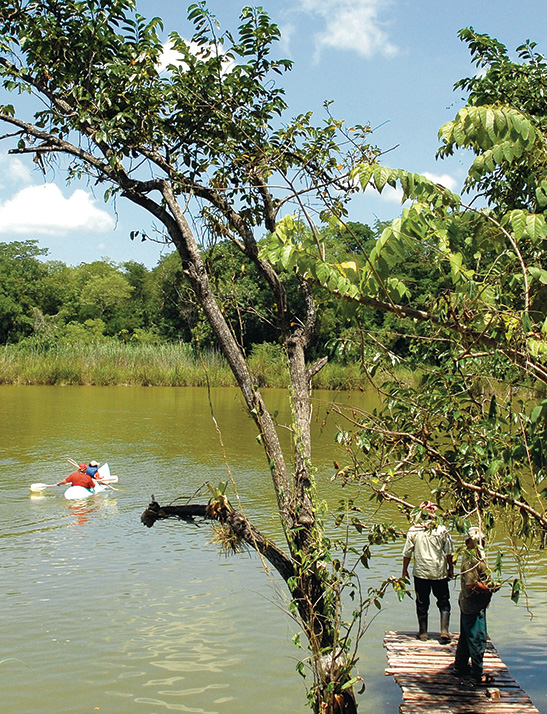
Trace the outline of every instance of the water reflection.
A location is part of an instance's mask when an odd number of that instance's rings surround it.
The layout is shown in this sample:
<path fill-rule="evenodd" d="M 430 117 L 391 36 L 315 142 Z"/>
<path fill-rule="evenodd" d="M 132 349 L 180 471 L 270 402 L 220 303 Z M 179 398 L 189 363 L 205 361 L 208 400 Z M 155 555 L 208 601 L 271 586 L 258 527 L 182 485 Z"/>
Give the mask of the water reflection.
<path fill-rule="evenodd" d="M 73 515 L 74 519 L 73 525 L 84 525 L 89 519 L 90 514 L 96 513 L 103 508 L 115 509 L 117 504 L 116 499 L 109 498 L 101 494 L 96 497 L 84 500 L 73 501 L 69 501 L 68 510 Z"/>
<path fill-rule="evenodd" d="M 205 483 L 226 480 L 229 465 L 247 513 L 274 539 L 281 535 L 268 471 L 250 419 L 246 418 L 235 390 L 213 390 L 213 405 L 227 451 L 228 465 L 224 463 L 204 390 L 187 389 L 3 387 L 0 391 L 0 569 L 0 632 L 3 645 L 0 658 L 17 657 L 0 665 L 2 713 L 43 714 L 99 711 L 126 714 L 172 711 L 235 714 L 252 706 L 253 714 L 306 713 L 303 684 L 294 671 L 301 653 L 290 643 L 296 627 L 285 613 L 284 591 L 276 578 L 267 576 L 259 559 L 252 554 L 226 560 L 219 556 L 207 527 L 167 522 L 146 530 L 138 520 L 152 493 L 162 502 L 191 495 Z M 534 607 L 531 621 L 523 605 L 515 608 L 504 591 L 496 596 L 489 611 L 489 631 L 499 651 L 542 713 L 547 714 L 547 701 L 543 683 L 547 606 L 545 554 L 539 554 L 529 588 Z M 368 683 L 361 710 L 396 714 L 401 699 L 399 687 L 382 673 L 386 664 L 382 641 L 385 629 L 415 629 L 414 602 L 400 603 L 389 593 L 385 608 L 371 621 L 360 656 L 360 671 Z M 66 457 L 90 454 L 107 461 L 120 479 L 119 490 L 76 505 L 64 499 L 62 489 L 51 489 L 43 496 L 31 496 L 27 487 L 34 481 L 54 482 L 66 472 Z M 323 418 L 332 395 L 324 394 L 316 409 L 315 457 L 321 493 L 335 499 L 349 494 L 330 482 L 336 424 Z M 402 543 L 379 549 L 365 575 L 364 590 L 386 577 L 400 574 Z M 290 418 L 283 396 L 273 390 L 266 398 L 281 420 Z M 452 602 L 456 614 L 457 583 L 453 583 Z"/>

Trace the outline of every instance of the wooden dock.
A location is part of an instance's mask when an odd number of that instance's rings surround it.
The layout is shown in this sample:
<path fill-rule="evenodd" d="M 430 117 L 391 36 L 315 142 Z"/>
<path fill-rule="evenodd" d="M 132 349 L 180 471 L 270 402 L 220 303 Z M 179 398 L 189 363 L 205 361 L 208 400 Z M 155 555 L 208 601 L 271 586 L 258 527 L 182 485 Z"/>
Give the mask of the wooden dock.
<path fill-rule="evenodd" d="M 441 645 L 434 634 L 425 642 L 418 640 L 415 633 L 387 632 L 383 643 L 387 650 L 388 666 L 385 671 L 386 675 L 392 675 L 402 690 L 403 701 L 399 710 L 401 714 L 416 714 L 426 712 L 438 714 L 540 714 L 526 693 L 511 675 L 492 644 L 488 641 L 484 662 L 484 671 L 493 677 L 493 683 L 483 686 L 474 686 L 468 678 L 460 678 L 451 673 L 458 635 L 452 635 L 452 642 L 448 645 Z"/>

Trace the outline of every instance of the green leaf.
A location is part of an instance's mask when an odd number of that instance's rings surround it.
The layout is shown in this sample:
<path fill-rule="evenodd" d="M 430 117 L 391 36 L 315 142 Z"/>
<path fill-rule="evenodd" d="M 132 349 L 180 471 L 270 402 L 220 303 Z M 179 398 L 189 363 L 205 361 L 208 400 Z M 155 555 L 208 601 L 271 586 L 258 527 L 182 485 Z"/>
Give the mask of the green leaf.
<path fill-rule="evenodd" d="M 360 677 L 354 677 L 348 681 L 341 686 L 341 691 L 351 688 L 359 681 L 360 681 Z"/>
<path fill-rule="evenodd" d="M 516 603 L 518 603 L 522 589 L 522 583 L 520 579 L 515 579 L 512 584 L 511 596 L 511 600 Z"/>
<path fill-rule="evenodd" d="M 517 241 L 521 240 L 526 230 L 527 226 L 527 212 L 522 210 L 512 210 L 508 215 L 509 222 L 514 236 Z"/>
<path fill-rule="evenodd" d="M 362 164 L 357 168 L 357 173 L 362 189 L 365 190 L 369 184 L 373 174 L 374 170 L 374 165 L 370 164 Z"/>
<path fill-rule="evenodd" d="M 497 402 L 495 394 L 491 396 L 488 418 L 491 419 L 495 419 L 497 414 Z"/>
<path fill-rule="evenodd" d="M 531 277 L 537 280 L 543 284 L 547 285 L 547 270 L 533 266 L 532 266 L 527 269 Z"/>
<path fill-rule="evenodd" d="M 505 158 L 505 154 L 503 148 L 503 144 L 498 144 L 493 147 L 493 155 L 494 159 L 497 164 L 501 164 Z"/>
<path fill-rule="evenodd" d="M 456 123 L 453 128 L 453 137 L 454 141 L 457 145 L 462 147 L 466 145 L 466 135 L 461 124 L 460 123 Z"/>
<path fill-rule="evenodd" d="M 462 269 L 463 257 L 461 253 L 452 253 L 447 257 L 449 258 L 452 280 L 456 283 L 459 281 L 461 274 Z"/>
<path fill-rule="evenodd" d="M 290 270 L 294 264 L 296 258 L 294 246 L 290 244 L 284 245 L 279 254 L 279 259 L 281 264 L 286 270 Z"/>
<path fill-rule="evenodd" d="M 495 144 L 497 139 L 497 135 L 495 129 L 495 115 L 494 111 L 489 107 L 486 111 L 486 118 L 485 125 L 487 133 L 493 144 Z"/>
<path fill-rule="evenodd" d="M 541 239 L 547 237 L 547 230 L 544 215 L 532 214 L 528 214 L 526 217 L 526 231 L 534 243 L 537 242 Z"/>
<path fill-rule="evenodd" d="M 494 569 L 498 576 L 501 576 L 502 570 L 503 557 L 503 553 L 499 550 L 496 557 L 496 561 Z"/>
<path fill-rule="evenodd" d="M 390 170 L 385 167 L 375 166 L 373 176 L 374 174 L 374 179 L 375 185 L 379 193 L 382 193 L 384 187 L 390 177 Z"/>
<path fill-rule="evenodd" d="M 514 160 L 515 156 L 514 146 L 510 141 L 506 141 L 500 144 L 504 157 L 510 164 Z"/>

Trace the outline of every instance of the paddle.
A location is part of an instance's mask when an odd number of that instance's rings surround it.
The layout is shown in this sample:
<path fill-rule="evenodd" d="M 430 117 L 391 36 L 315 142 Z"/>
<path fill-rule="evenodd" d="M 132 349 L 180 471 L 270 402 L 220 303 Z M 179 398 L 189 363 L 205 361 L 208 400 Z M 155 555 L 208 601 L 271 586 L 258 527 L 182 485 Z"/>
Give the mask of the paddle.
<path fill-rule="evenodd" d="M 30 485 L 30 491 L 33 492 L 41 492 L 47 488 L 49 488 L 57 486 L 57 484 L 56 484 L 34 483 Z"/>
<path fill-rule="evenodd" d="M 99 483 L 103 483 L 109 485 L 112 483 L 118 483 L 118 476 L 110 473 L 109 465 L 106 463 L 100 467 L 95 476 Z"/>
<path fill-rule="evenodd" d="M 118 482 L 118 476 L 116 475 L 110 474 L 110 470 L 108 464 L 106 463 L 97 471 L 97 482 L 103 484 L 112 490 L 118 490 L 110 484 Z M 31 492 L 40 493 L 44 491 L 45 489 L 57 486 L 58 484 L 35 483 L 30 486 Z M 66 459 L 70 464 L 79 468 L 79 465 L 71 459 Z"/>
<path fill-rule="evenodd" d="M 97 479 L 100 479 L 99 483 L 109 484 L 118 482 L 118 476 L 110 474 L 110 470 L 108 464 L 104 463 L 100 468 L 97 473 L 98 474 Z M 67 462 L 79 469 L 79 464 L 73 460 L 67 457 Z"/>

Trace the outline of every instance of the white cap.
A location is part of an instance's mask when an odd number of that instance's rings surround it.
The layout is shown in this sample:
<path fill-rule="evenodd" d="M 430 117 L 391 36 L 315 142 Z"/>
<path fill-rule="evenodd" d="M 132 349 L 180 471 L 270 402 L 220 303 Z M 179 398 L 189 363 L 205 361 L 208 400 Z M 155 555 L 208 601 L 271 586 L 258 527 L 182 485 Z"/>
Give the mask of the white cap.
<path fill-rule="evenodd" d="M 482 541 L 485 537 L 481 530 L 477 527 L 470 527 L 466 534 L 466 540 L 472 540 L 476 542 Z"/>

